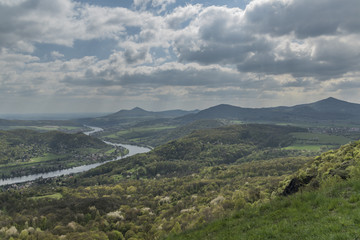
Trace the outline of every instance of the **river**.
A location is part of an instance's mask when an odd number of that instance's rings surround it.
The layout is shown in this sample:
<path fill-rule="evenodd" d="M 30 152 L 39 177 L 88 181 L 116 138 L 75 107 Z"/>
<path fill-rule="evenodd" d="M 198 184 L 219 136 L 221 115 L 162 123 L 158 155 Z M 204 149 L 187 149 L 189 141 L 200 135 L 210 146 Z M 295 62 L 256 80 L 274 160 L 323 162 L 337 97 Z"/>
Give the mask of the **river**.
<path fill-rule="evenodd" d="M 130 151 L 128 154 L 122 157 L 117 157 L 116 159 L 112 159 L 108 161 L 86 165 L 84 165 L 72 168 L 55 171 L 44 173 L 35 174 L 24 176 L 5 179 L 0 179 L 0 186 L 11 184 L 26 182 L 35 180 L 39 178 L 49 178 L 64 175 L 83 172 L 99 166 L 108 162 L 119 160 L 125 157 L 133 156 L 133 155 L 141 153 L 145 153 L 151 150 L 150 148 L 135 146 L 136 145 L 118 144 L 106 141 L 103 141 L 110 145 L 117 146 L 121 146 L 126 148 Z M 103 131 L 103 129 L 98 127 L 86 126 L 93 130 L 83 133 L 89 135 L 98 132 Z"/>

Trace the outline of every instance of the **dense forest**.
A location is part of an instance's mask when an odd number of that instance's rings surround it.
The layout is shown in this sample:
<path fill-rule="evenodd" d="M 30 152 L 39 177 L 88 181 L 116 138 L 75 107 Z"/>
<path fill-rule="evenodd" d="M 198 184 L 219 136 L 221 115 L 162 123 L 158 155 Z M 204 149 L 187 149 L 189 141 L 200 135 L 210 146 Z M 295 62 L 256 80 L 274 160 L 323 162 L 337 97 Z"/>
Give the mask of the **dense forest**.
<path fill-rule="evenodd" d="M 304 151 L 286 149 L 294 140 L 294 133 L 300 133 L 307 130 L 298 127 L 247 124 L 195 131 L 187 136 L 158 147 L 149 153 L 137 155 L 104 165 L 79 175 L 40 180 L 30 185 L 23 184 L 15 186 L 5 187 L 0 195 L 1 212 L 0 217 L 0 236 L 4 239 L 158 239 L 173 237 L 184 232 L 195 240 L 199 231 L 220 221 L 225 217 L 237 214 L 235 220 L 264 208 L 270 211 L 269 202 L 282 201 L 285 190 L 295 178 L 301 178 L 310 166 L 321 166 L 315 170 L 319 172 L 323 171 L 329 176 L 343 178 L 338 174 L 330 174 L 330 169 L 336 172 L 342 170 L 336 163 L 332 164 L 335 158 L 340 162 L 349 154 L 354 154 L 360 144 L 354 143 L 316 158 L 304 156 Z M 306 188 L 307 184 L 314 189 L 322 185 L 323 177 L 315 175 L 313 182 L 301 182 L 296 190 Z M 356 161 L 350 162 L 345 170 L 350 175 L 356 172 Z M 257 221 L 254 215 L 248 222 L 249 226 Z M 326 171 L 322 165 L 330 167 Z M 181 240 L 185 235 L 179 235 Z"/>

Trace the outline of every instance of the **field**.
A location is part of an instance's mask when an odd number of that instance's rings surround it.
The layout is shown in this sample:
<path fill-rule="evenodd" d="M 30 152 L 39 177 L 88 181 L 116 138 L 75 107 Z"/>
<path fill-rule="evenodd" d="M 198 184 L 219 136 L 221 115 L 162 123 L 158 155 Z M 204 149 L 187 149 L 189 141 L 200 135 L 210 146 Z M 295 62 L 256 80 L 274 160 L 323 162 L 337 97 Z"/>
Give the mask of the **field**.
<path fill-rule="evenodd" d="M 297 133 L 292 133 L 292 135 L 295 139 L 294 143 L 293 144 L 289 146 L 284 148 L 286 150 L 299 150 L 319 152 L 337 148 L 352 141 L 353 140 L 349 138 L 344 136 L 340 136 L 320 133 L 300 132 L 295 132 Z"/>
<path fill-rule="evenodd" d="M 121 130 L 114 133 L 107 135 L 103 136 L 110 139 L 115 139 L 122 138 L 131 139 L 132 141 L 136 141 L 136 139 L 146 138 L 148 136 L 152 136 L 160 131 L 177 128 L 175 127 L 177 126 L 153 126 L 149 127 L 136 127 L 128 129 Z"/>
<path fill-rule="evenodd" d="M 84 127 L 74 126 L 64 126 L 60 125 L 38 126 L 27 126 L 18 125 L 14 126 L 0 126 L 0 129 L 5 130 L 23 129 L 27 129 L 39 131 L 59 131 L 69 133 L 73 133 L 80 132 L 84 130 Z"/>

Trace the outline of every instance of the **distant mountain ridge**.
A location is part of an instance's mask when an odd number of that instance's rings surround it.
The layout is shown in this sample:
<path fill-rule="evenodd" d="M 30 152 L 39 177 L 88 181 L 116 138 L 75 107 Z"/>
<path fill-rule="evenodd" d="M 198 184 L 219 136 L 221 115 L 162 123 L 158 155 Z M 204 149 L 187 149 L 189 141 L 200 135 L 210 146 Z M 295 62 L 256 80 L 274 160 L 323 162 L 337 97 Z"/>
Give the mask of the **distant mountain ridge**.
<path fill-rule="evenodd" d="M 151 111 L 148 111 L 138 107 L 136 107 L 130 110 L 121 110 L 115 113 L 106 116 L 104 117 L 113 118 L 118 118 L 139 117 L 151 117 L 168 118 L 172 118 L 181 116 L 193 113 L 197 113 L 199 111 L 197 110 L 192 111 L 178 110 L 171 110 L 155 112 Z"/>
<path fill-rule="evenodd" d="M 130 110 L 121 110 L 112 114 L 100 117 L 93 118 L 77 119 L 76 121 L 84 124 L 97 126 L 106 127 L 112 126 L 120 124 L 125 124 L 125 125 L 129 124 L 133 125 L 141 122 L 156 121 L 164 121 L 175 118 L 183 116 L 190 114 L 196 114 L 199 110 L 188 111 L 182 110 L 171 110 L 155 112 L 151 111 L 148 111 L 138 107 L 136 107 Z"/>
<path fill-rule="evenodd" d="M 283 122 L 306 121 L 333 121 L 356 120 L 360 120 L 360 104 L 351 103 L 331 97 L 313 103 L 297 105 L 290 107 L 280 106 L 282 107 L 258 108 L 245 108 L 223 104 L 208 108 L 195 114 L 188 115 L 178 118 L 177 119 L 183 122 L 189 122 L 202 119 L 224 119 L 245 121 L 268 122 Z"/>
<path fill-rule="evenodd" d="M 148 111 L 138 107 L 128 110 L 123 110 L 104 116 L 92 118 L 83 118 L 70 121 L 57 121 L 60 124 L 73 125 L 75 124 L 81 126 L 82 124 L 105 127 L 110 127 L 118 125 L 125 127 L 140 125 L 169 123 L 178 124 L 187 124 L 199 120 L 211 120 L 218 119 L 242 121 L 246 122 L 269 123 L 280 122 L 284 123 L 299 122 L 337 122 L 360 123 L 360 104 L 348 102 L 331 97 L 315 102 L 306 104 L 302 104 L 289 107 L 285 106 L 262 108 L 246 108 L 226 104 L 222 104 L 202 110 L 184 111 L 186 110 Z M 0 126 L 26 125 L 50 125 L 55 123 L 56 121 L 32 121 L 10 120 L 0 119 Z"/>

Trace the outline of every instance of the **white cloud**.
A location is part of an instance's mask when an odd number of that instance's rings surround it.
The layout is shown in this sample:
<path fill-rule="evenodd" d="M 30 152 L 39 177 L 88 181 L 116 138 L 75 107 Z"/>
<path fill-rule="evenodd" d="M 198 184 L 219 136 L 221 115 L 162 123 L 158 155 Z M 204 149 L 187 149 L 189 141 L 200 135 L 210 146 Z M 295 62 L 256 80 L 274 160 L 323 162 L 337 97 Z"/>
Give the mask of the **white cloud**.
<path fill-rule="evenodd" d="M 0 27 L 1 31 L 0 40 L 0 47 L 14 48 L 21 51 L 25 48 L 32 52 L 34 43 L 48 43 L 69 46 L 73 45 L 74 40 L 87 40 L 103 38 L 107 38 L 120 39 L 126 37 L 126 26 L 139 26 L 143 25 L 143 20 L 151 18 L 152 14 L 146 13 L 137 13 L 125 8 L 110 8 L 77 3 L 67 0 L 55 0 L 51 1 L 43 0 L 28 0 L 22 2 L 17 5 L 6 5 L 0 2 Z"/>
<path fill-rule="evenodd" d="M 311 2 L 307 1 L 267 0 L 253 0 L 244 11 L 240 9 L 214 6 L 203 9 L 184 31 L 177 35 L 174 46 L 178 55 L 179 60 L 185 62 L 197 62 L 203 64 L 232 64 L 237 66 L 239 71 L 246 72 L 261 72 L 267 74 L 282 74 L 289 73 L 297 77 L 314 76 L 320 79 L 328 79 L 332 76 L 341 76 L 346 73 L 358 69 L 360 60 L 358 43 L 355 39 L 360 39 L 357 17 L 360 13 L 360 2 L 351 0 L 343 2 L 332 0 Z"/>
<path fill-rule="evenodd" d="M 134 0 L 134 2 L 133 4 L 135 8 L 141 10 L 141 11 L 150 10 L 154 10 L 158 13 L 161 13 L 165 11 L 168 5 L 173 4 L 177 1 L 175 0 Z"/>
<path fill-rule="evenodd" d="M 63 58 L 64 56 L 64 54 L 59 53 L 61 52 L 56 51 L 52 51 L 51 53 L 51 57 L 56 59 L 57 58 Z"/>
<path fill-rule="evenodd" d="M 244 9 L 219 6 L 189 5 L 169 7 L 176 4 L 176 0 L 135 0 L 132 9 L 117 7 L 103 7 L 66 0 L 26 0 L 12 1 L 0 0 L 0 88 L 3 99 L 22 96 L 63 97 L 74 99 L 89 98 L 115 101 L 116 96 L 134 103 L 144 99 L 158 101 L 169 99 L 180 101 L 183 97 L 191 101 L 202 99 L 232 103 L 249 98 L 276 99 L 293 96 L 294 101 L 304 96 L 310 97 L 315 87 L 321 89 L 318 94 L 325 96 L 327 92 L 344 96 L 351 89 L 360 89 L 358 71 L 360 63 L 360 23 L 358 19 L 360 8 L 358 0 L 321 0 L 317 1 L 303 0 L 254 0 Z M 110 56 L 101 59 L 96 56 L 87 56 L 86 50 L 81 57 L 71 58 L 61 46 L 73 47 L 76 40 L 95 40 L 112 39 L 117 42 Z M 47 59 L 34 56 L 44 43 L 55 44 L 60 48 L 47 50 Z"/>
<path fill-rule="evenodd" d="M 184 27 L 188 21 L 190 21 L 196 18 L 196 17 L 202 9 L 202 6 L 199 4 L 195 5 L 187 5 L 183 7 L 179 7 L 175 8 L 172 12 L 165 16 L 165 21 L 170 28 L 175 29 L 180 29 Z"/>
<path fill-rule="evenodd" d="M 40 42 L 61 44 L 70 46 L 74 39 L 70 37 L 74 28 L 78 24 L 74 21 L 75 15 L 74 9 L 77 5 L 68 0 L 55 0 L 50 2 L 42 0 L 28 0 L 19 2 L 17 5 L 6 5 L 2 4 L 0 8 L 0 30 L 1 28 L 0 43 L 0 47 L 11 47 L 23 50 L 23 41 L 27 46 L 35 42 Z"/>

